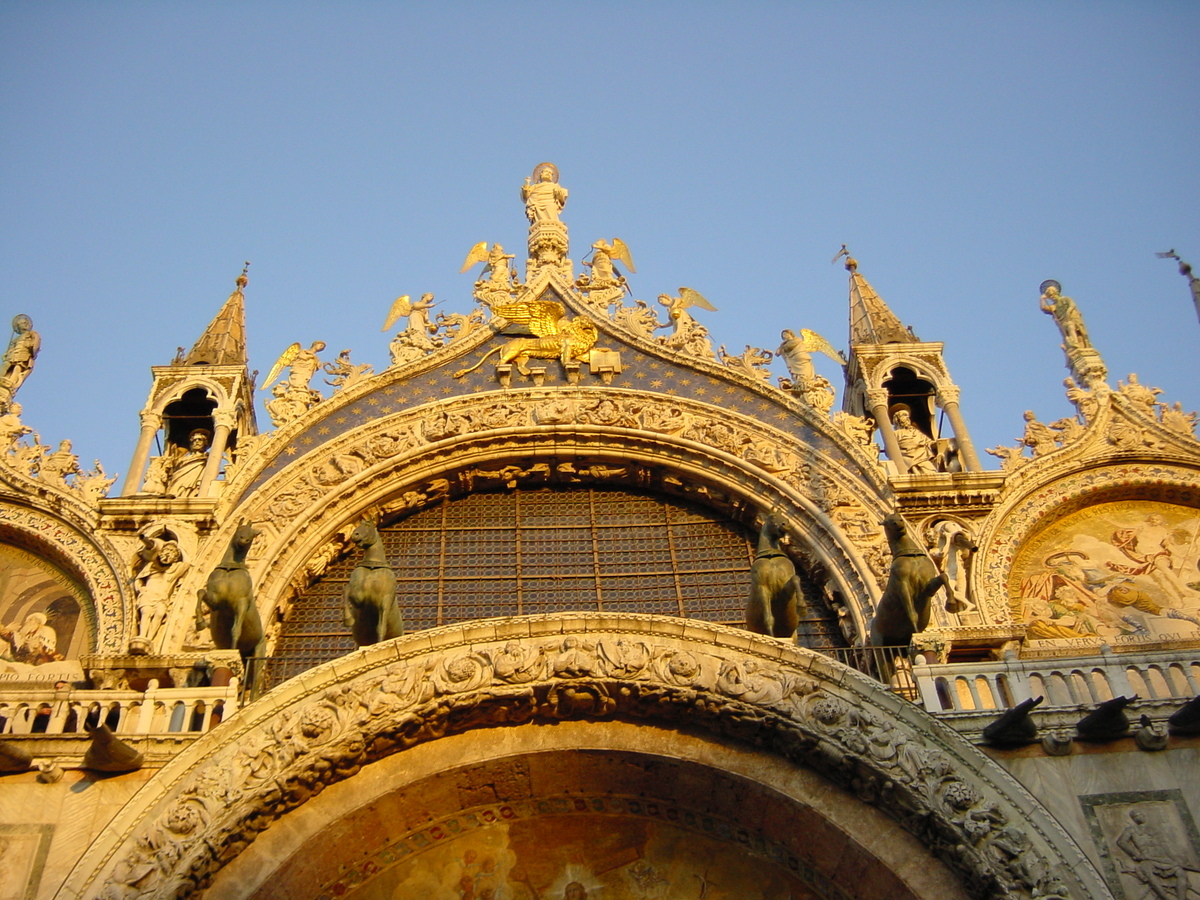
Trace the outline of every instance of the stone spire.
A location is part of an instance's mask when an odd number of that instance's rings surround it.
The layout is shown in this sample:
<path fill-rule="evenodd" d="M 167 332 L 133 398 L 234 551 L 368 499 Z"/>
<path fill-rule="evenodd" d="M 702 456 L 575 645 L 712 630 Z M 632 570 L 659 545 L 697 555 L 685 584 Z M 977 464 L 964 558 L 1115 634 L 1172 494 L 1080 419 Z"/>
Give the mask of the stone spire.
<path fill-rule="evenodd" d="M 916 343 L 920 340 L 910 332 L 891 311 L 865 278 L 857 270 L 857 261 L 850 256 L 844 244 L 840 254 L 846 257 L 845 267 L 849 272 L 850 346 L 861 344 Z"/>
<path fill-rule="evenodd" d="M 185 365 L 207 365 L 211 366 L 234 365 L 244 366 L 247 362 L 245 328 L 244 289 L 248 282 L 247 271 L 250 262 L 246 262 L 243 271 L 236 281 L 235 289 L 183 361 Z"/>

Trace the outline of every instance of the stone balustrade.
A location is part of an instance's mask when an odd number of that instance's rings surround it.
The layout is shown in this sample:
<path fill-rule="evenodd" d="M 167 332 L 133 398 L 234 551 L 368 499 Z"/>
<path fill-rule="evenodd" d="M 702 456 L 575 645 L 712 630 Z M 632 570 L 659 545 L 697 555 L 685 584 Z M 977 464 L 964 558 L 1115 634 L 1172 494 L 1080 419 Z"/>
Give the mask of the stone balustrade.
<path fill-rule="evenodd" d="M 40 734 L 65 736 L 86 734 L 84 725 L 107 724 L 114 733 L 130 735 L 197 735 L 208 731 L 237 710 L 240 689 L 236 677 L 228 685 L 217 687 L 159 688 L 157 680 L 151 680 L 147 691 L 121 690 L 44 690 L 0 691 L 0 734 L 7 736 L 35 736 Z"/>
<path fill-rule="evenodd" d="M 1117 653 L 1105 647 L 1099 656 L 1050 659 L 1019 660 L 1014 656 L 998 661 L 926 665 L 914 664 L 912 671 L 924 708 L 933 713 L 971 712 L 1006 709 L 1030 697 L 1045 696 L 1041 710 L 1063 707 L 1091 706 L 1117 696 L 1137 696 L 1143 701 L 1186 701 L 1200 693 L 1200 650 Z"/>

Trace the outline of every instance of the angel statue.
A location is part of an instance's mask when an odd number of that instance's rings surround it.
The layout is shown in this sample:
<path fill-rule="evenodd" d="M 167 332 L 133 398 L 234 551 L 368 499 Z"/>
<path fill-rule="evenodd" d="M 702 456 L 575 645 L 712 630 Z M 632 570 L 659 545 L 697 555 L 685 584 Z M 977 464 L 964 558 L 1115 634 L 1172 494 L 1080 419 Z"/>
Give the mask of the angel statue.
<path fill-rule="evenodd" d="M 565 305 L 557 301 L 547 300 L 529 300 L 497 306 L 494 313 L 513 323 L 527 325 L 536 337 L 518 337 L 486 353 L 474 366 L 455 372 L 454 377 L 459 378 L 477 369 L 494 353 L 500 353 L 498 365 L 507 365 L 515 362 L 522 375 L 531 374 L 526 364 L 530 358 L 545 359 L 559 359 L 564 366 L 573 361 L 584 361 L 598 338 L 598 330 L 592 321 L 583 316 L 567 321 Z"/>
<path fill-rule="evenodd" d="M 582 274 L 575 284 L 579 290 L 586 292 L 593 303 L 602 304 L 606 307 L 614 300 L 620 297 L 626 289 L 626 279 L 613 265 L 614 260 L 622 262 L 632 273 L 636 273 L 628 246 L 620 238 L 614 238 L 611 245 L 601 239 L 592 244 L 593 257 L 591 261 L 583 260 L 582 264 L 591 270 L 590 274 Z"/>
<path fill-rule="evenodd" d="M 659 339 L 668 348 L 698 356 L 713 357 L 713 351 L 707 330 L 696 321 L 687 310 L 695 306 L 711 311 L 717 311 L 715 307 L 697 291 L 686 287 L 679 287 L 679 297 L 665 294 L 658 295 L 658 303 L 668 309 L 668 323 L 660 324 L 659 328 L 673 327 L 672 333 Z"/>
<path fill-rule="evenodd" d="M 813 352 L 823 353 L 843 367 L 848 364 L 842 356 L 829 342 L 816 332 L 809 329 L 801 329 L 799 338 L 791 329 L 786 329 L 781 332 L 782 343 L 778 349 L 777 354 L 785 363 L 795 388 L 803 390 L 804 385 L 813 380 L 816 376 L 811 358 Z"/>
<path fill-rule="evenodd" d="M 473 266 L 481 262 L 486 264 L 482 276 L 475 284 L 475 297 L 489 307 L 494 303 L 510 300 L 515 289 L 520 286 L 516 274 L 509 261 L 514 259 L 514 255 L 505 253 L 502 245 L 496 243 L 489 249 L 486 242 L 479 242 L 471 248 L 459 273 L 465 273 Z"/>
<path fill-rule="evenodd" d="M 287 348 L 273 366 L 263 384 L 262 390 L 267 390 L 286 367 L 290 373 L 272 392 L 275 399 L 268 402 L 266 408 L 275 426 L 279 427 L 296 418 L 323 398 L 319 392 L 310 388 L 308 384 L 322 365 L 318 355 L 327 346 L 321 341 L 316 341 L 306 350 L 297 341 Z"/>

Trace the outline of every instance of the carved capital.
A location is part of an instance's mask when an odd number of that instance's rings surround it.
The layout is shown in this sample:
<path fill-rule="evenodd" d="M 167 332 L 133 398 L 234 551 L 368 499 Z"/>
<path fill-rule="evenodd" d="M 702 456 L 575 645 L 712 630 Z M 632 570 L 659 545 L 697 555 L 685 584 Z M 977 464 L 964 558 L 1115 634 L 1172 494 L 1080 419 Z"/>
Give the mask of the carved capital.
<path fill-rule="evenodd" d="M 148 430 L 157 430 L 161 428 L 163 424 L 163 418 L 161 414 L 157 412 L 147 409 L 143 409 L 139 414 L 142 428 Z"/>
<path fill-rule="evenodd" d="M 960 400 L 961 391 L 958 386 L 951 384 L 946 384 L 938 387 L 936 394 L 936 400 L 939 407 L 944 409 L 949 404 L 958 404 Z"/>
<path fill-rule="evenodd" d="M 873 411 L 881 407 L 887 409 L 889 397 L 888 392 L 884 389 L 880 388 L 878 389 L 869 389 L 865 391 L 865 395 L 868 409 Z"/>

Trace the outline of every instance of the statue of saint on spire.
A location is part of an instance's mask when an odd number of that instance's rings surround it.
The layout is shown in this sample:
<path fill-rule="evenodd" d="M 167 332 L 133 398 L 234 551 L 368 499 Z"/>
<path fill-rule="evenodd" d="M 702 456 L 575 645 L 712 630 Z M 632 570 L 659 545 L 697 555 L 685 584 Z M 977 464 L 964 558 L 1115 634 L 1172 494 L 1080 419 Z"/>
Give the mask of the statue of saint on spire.
<path fill-rule="evenodd" d="M 565 274 L 570 277 L 570 265 L 565 259 L 568 248 L 567 228 L 560 218 L 560 214 L 566 203 L 568 191 L 559 184 L 559 175 L 557 167 L 547 161 L 535 167 L 531 177 L 527 177 L 521 189 L 521 195 L 530 224 L 528 250 L 527 279 L 534 270 L 548 264 L 566 268 Z"/>

